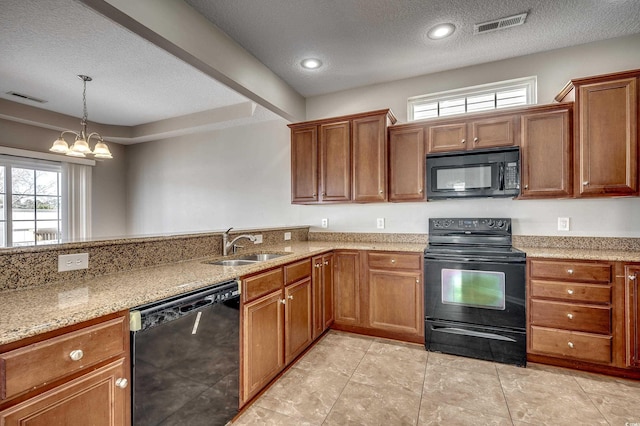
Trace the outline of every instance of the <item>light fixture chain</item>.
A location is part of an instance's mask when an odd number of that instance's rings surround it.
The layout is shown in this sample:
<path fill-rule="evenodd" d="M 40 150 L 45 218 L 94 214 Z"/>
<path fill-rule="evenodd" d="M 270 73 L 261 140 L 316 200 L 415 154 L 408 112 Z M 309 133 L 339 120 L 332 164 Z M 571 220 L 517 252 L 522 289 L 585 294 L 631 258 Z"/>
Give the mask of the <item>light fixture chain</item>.
<path fill-rule="evenodd" d="M 86 79 L 83 79 L 83 121 L 86 122 L 88 117 L 87 107 L 86 102 Z"/>

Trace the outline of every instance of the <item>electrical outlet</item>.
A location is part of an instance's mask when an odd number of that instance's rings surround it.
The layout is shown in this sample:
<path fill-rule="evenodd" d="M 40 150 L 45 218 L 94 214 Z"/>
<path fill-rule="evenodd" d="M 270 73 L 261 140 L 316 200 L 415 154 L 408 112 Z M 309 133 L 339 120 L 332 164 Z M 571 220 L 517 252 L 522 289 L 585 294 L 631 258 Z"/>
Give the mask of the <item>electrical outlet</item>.
<path fill-rule="evenodd" d="M 254 235 L 255 239 L 254 244 L 261 244 L 263 242 L 263 238 L 262 234 L 257 234 L 259 235 Z"/>
<path fill-rule="evenodd" d="M 73 270 L 88 269 L 89 256 L 88 253 L 80 253 L 76 254 L 58 255 L 58 272 L 70 271 Z"/>
<path fill-rule="evenodd" d="M 558 231 L 569 231 L 570 229 L 570 218 L 566 217 L 558 217 L 557 227 Z"/>
<path fill-rule="evenodd" d="M 385 219 L 383 218 L 377 218 L 377 229 L 384 229 L 385 227 Z"/>
<path fill-rule="evenodd" d="M 328 218 L 322 218 L 321 223 L 321 227 L 324 228 L 328 228 Z"/>
<path fill-rule="evenodd" d="M 290 240 L 291 240 L 291 232 L 285 232 L 284 235 L 284 239 L 285 241 Z"/>

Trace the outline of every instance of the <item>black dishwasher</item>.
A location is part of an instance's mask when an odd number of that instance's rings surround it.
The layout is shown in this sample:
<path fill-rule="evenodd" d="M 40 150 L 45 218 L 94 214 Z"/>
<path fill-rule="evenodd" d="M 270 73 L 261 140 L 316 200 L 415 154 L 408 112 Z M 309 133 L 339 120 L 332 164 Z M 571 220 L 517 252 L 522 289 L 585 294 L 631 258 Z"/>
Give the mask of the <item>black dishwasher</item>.
<path fill-rule="evenodd" d="M 237 414 L 239 402 L 239 306 L 240 300 L 237 281 L 230 281 L 153 303 L 140 306 L 131 311 L 132 418 L 134 426 L 151 425 L 224 425 Z"/>

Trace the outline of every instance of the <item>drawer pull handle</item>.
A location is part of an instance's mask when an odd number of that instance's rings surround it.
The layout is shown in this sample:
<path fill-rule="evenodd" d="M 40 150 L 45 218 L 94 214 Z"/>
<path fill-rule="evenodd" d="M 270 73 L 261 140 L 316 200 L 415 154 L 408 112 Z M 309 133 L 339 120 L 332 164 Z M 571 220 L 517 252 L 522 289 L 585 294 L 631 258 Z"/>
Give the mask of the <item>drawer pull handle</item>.
<path fill-rule="evenodd" d="M 568 274 L 572 275 L 574 272 L 574 270 L 572 269 L 568 269 L 567 272 Z"/>
<path fill-rule="evenodd" d="M 570 314 L 567 314 L 567 318 L 570 320 L 574 319 L 573 318 L 573 314 L 572 313 L 568 313 Z"/>
<path fill-rule="evenodd" d="M 128 380 L 125 378 L 118 378 L 115 383 L 116 386 L 122 389 L 124 389 L 126 388 L 128 384 Z"/>
<path fill-rule="evenodd" d="M 573 349 L 574 347 L 574 346 L 573 342 L 568 342 L 568 347 Z"/>
<path fill-rule="evenodd" d="M 574 294 L 574 290 L 570 289 L 568 289 L 567 292 L 569 295 L 573 295 Z"/>
<path fill-rule="evenodd" d="M 72 361 L 78 361 L 82 359 L 84 355 L 83 351 L 81 350 L 72 350 L 69 355 Z"/>

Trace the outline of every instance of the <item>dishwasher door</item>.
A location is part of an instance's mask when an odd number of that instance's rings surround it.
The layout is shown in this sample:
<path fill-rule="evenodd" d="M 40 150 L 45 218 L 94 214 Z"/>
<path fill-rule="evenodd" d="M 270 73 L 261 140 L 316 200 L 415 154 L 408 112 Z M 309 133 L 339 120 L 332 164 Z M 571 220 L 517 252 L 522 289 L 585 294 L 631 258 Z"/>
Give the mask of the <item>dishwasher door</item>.
<path fill-rule="evenodd" d="M 134 425 L 224 425 L 237 414 L 239 402 L 239 296 L 237 283 L 233 281 L 187 295 L 140 307 L 138 311 L 132 311 L 133 318 L 138 315 L 142 325 L 140 330 L 131 332 L 132 358 L 132 413 Z"/>

